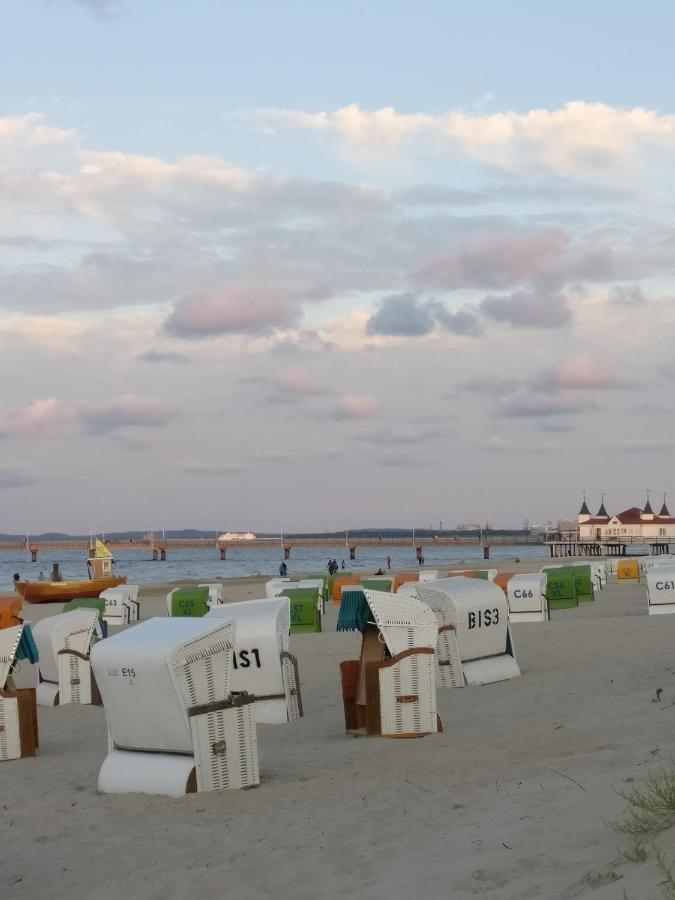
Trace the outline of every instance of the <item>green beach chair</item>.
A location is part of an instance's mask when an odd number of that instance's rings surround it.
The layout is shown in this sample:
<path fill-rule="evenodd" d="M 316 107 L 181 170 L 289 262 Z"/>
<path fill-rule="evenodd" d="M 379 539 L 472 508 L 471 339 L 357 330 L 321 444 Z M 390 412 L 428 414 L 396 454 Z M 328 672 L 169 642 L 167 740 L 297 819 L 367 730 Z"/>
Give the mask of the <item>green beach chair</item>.
<path fill-rule="evenodd" d="M 317 588 L 290 588 L 282 592 L 281 596 L 288 596 L 290 603 L 290 633 L 313 633 L 321 631 L 320 593 Z"/>
<path fill-rule="evenodd" d="M 374 577 L 365 577 L 360 579 L 359 585 L 368 590 L 379 591 L 390 593 L 392 592 L 393 579 L 376 576 Z M 345 589 L 343 587 L 343 594 Z"/>
<path fill-rule="evenodd" d="M 173 617 L 202 617 L 208 612 L 209 592 L 209 587 L 197 587 L 193 588 L 182 588 L 174 590 L 169 597 L 169 615 Z"/>
<path fill-rule="evenodd" d="M 590 566 L 576 566 L 570 568 L 574 575 L 575 585 L 579 602 L 590 602 L 595 599 L 594 594 L 593 580 L 592 571 Z"/>
<path fill-rule="evenodd" d="M 580 605 L 576 587 L 574 571 L 570 568 L 552 568 L 542 570 L 547 577 L 546 595 L 548 599 L 549 609 L 554 610 L 574 607 Z"/>

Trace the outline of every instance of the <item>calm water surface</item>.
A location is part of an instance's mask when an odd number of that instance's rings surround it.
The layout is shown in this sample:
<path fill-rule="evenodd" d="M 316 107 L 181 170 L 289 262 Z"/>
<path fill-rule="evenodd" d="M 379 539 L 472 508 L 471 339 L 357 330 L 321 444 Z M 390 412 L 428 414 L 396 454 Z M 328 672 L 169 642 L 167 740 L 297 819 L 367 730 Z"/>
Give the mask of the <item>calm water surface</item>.
<path fill-rule="evenodd" d="M 227 551 L 227 560 L 221 561 L 217 549 L 195 550 L 168 550 L 166 562 L 152 561 L 149 550 L 121 550 L 115 552 L 117 574 L 126 575 L 129 583 L 194 579 L 208 580 L 257 575 L 278 576 L 278 567 L 283 558 L 282 550 L 242 548 Z M 328 559 L 335 558 L 340 563 L 344 558 L 346 571 L 373 573 L 380 568 L 386 570 L 388 553 L 394 569 L 417 568 L 415 546 L 391 548 L 369 547 L 357 548 L 357 559 L 350 562 L 348 549 L 343 545 L 331 547 L 293 549 L 287 564 L 289 576 L 325 572 Z M 62 551 L 39 553 L 37 563 L 31 563 L 30 554 L 24 551 L 0 553 L 0 591 L 12 590 L 13 573 L 19 573 L 22 579 L 38 580 L 40 572 L 49 580 L 53 563 L 58 562 L 64 579 L 87 579 L 86 551 Z M 483 561 L 482 547 L 449 547 L 424 546 L 425 566 L 435 568 L 466 562 L 473 567 L 491 565 Z M 505 546 L 491 546 L 491 559 L 495 561 L 518 558 L 537 560 L 537 568 L 549 554 L 547 546 Z"/>

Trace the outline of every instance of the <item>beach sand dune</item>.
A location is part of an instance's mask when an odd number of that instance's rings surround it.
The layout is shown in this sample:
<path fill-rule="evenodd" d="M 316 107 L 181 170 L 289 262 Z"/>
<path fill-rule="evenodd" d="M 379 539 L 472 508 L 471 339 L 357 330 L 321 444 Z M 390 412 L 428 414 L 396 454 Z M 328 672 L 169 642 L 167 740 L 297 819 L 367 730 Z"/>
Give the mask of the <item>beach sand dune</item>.
<path fill-rule="evenodd" d="M 270 897 L 458 898 L 622 898 L 624 890 L 636 900 L 658 895 L 659 875 L 653 863 L 634 864 L 620 855 L 626 843 L 605 825 L 626 807 L 618 792 L 640 784 L 648 772 L 671 766 L 675 743 L 675 616 L 647 617 L 645 586 L 613 583 L 591 604 L 554 614 L 552 622 L 514 626 L 514 638 L 523 677 L 495 685 L 438 692 L 445 733 L 412 741 L 356 738 L 344 733 L 338 662 L 358 655 L 359 635 L 335 633 L 336 609 L 329 607 L 324 634 L 292 636 L 292 648 L 299 658 L 306 718 L 289 726 L 258 726 L 261 784 L 254 790 L 194 795 L 178 800 L 145 796 L 101 796 L 96 793 L 97 773 L 106 753 L 105 715 L 101 708 L 72 706 L 40 710 L 40 756 L 0 765 L 0 889 L 7 898 L 67 897 L 73 899 L 232 897 L 242 900 Z M 143 616 L 165 612 L 163 586 L 143 587 Z M 260 583 L 242 578 L 225 589 L 231 600 L 260 595 Z"/>

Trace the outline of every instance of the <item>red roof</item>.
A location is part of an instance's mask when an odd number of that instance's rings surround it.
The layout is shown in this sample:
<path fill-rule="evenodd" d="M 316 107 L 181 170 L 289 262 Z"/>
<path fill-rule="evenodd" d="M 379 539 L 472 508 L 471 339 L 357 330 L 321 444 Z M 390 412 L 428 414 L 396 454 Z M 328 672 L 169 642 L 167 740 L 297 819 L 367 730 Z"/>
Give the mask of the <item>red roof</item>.
<path fill-rule="evenodd" d="M 633 507 L 608 518 L 598 517 L 591 518 L 580 524 L 583 525 L 607 525 L 611 519 L 615 518 L 623 525 L 633 525 L 652 524 L 656 525 L 671 524 L 675 524 L 675 517 L 654 515 L 652 519 L 642 519 L 642 510 L 638 507 Z"/>

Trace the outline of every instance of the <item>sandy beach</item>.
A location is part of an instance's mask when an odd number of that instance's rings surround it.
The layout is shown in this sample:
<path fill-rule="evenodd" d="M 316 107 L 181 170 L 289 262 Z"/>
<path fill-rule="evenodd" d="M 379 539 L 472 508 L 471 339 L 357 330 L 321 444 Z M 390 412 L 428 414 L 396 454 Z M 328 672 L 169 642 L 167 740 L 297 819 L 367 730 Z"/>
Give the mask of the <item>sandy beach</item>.
<path fill-rule="evenodd" d="M 97 794 L 97 774 L 106 753 L 105 711 L 89 705 L 39 710 L 40 756 L 0 764 L 0 841 L 3 848 L 0 881 L 3 897 L 30 900 L 46 893 L 55 898 L 137 898 L 236 897 L 240 899 L 332 897 L 403 898 L 422 893 L 429 898 L 623 898 L 657 898 L 661 876 L 653 860 L 634 864 L 621 855 L 628 843 L 606 825 L 626 808 L 619 792 L 641 784 L 648 772 L 671 767 L 675 741 L 675 616 L 647 617 L 646 584 L 619 584 L 612 578 L 595 603 L 553 613 L 552 622 L 513 626 L 522 677 L 494 685 L 438 692 L 445 733 L 411 741 L 357 738 L 345 734 L 337 664 L 358 654 L 360 635 L 335 633 L 336 607 L 328 605 L 322 634 L 292 635 L 290 648 L 299 658 L 305 716 L 298 724 L 258 726 L 261 784 L 253 790 L 191 795 L 179 800 L 141 795 L 114 796 Z M 166 614 L 166 585 L 152 584 L 141 588 L 141 618 Z M 232 601 L 264 596 L 264 578 L 226 581 L 225 594 Z M 60 611 L 60 606 L 32 606 L 23 611 L 29 621 Z M 504 571 L 532 571 L 532 564 L 502 564 Z M 25 668 L 16 679 L 23 683 L 33 675 Z"/>

